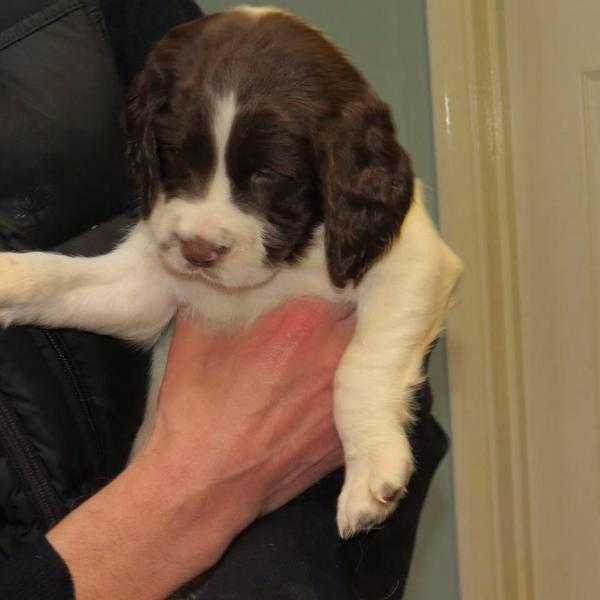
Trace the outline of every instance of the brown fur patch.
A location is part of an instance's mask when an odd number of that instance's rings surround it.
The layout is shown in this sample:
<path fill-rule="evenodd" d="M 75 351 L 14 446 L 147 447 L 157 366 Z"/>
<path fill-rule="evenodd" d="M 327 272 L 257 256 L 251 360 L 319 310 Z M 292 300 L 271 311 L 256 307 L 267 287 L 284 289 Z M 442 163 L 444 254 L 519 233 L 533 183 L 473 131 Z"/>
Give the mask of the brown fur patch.
<path fill-rule="evenodd" d="M 278 246 L 269 250 L 272 261 L 296 259 L 310 241 L 315 225 L 325 220 L 328 268 L 333 282 L 339 286 L 359 280 L 399 232 L 412 199 L 413 175 L 409 158 L 397 143 L 390 111 L 333 43 L 294 16 L 279 11 L 257 16 L 243 11 L 228 11 L 174 28 L 151 52 L 145 67 L 137 77 L 129 96 L 124 118 L 129 139 L 128 156 L 144 215 L 150 214 L 159 185 L 169 194 L 200 194 L 214 168 L 215 152 L 210 126 L 214 99 L 234 92 L 238 109 L 227 151 L 227 169 L 236 190 L 236 201 L 246 210 L 261 212 L 281 233 Z M 263 182 L 259 174 L 267 172 L 267 185 L 252 185 Z M 245 145 L 243 153 L 235 145 Z"/>

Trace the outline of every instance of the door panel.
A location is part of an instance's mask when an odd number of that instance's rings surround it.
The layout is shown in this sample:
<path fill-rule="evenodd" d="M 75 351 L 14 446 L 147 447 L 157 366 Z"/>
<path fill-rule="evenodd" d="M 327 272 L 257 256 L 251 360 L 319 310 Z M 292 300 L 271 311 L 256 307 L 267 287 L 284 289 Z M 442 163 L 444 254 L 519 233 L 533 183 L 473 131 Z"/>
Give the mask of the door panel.
<path fill-rule="evenodd" d="M 531 507 L 535 597 L 547 600 L 593 600 L 600 589 L 600 402 L 598 373 L 600 369 L 600 80 L 600 3 L 596 0 L 569 2 L 562 0 L 507 0 L 505 5 L 515 186 L 517 205 L 518 254 L 528 454 Z"/>

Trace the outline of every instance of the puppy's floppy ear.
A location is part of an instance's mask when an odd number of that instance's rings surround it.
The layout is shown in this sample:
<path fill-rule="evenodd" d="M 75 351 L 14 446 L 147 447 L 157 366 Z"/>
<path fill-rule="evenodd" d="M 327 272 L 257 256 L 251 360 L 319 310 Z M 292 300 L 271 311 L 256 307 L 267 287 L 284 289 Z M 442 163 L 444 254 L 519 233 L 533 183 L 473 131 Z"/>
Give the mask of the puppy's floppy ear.
<path fill-rule="evenodd" d="M 137 74 L 127 95 L 123 117 L 123 121 L 126 135 L 126 155 L 130 172 L 135 188 L 136 197 L 144 216 L 148 216 L 151 211 L 158 189 L 160 181 L 160 163 L 155 130 L 155 120 L 158 113 L 167 103 L 168 84 L 166 74 L 150 59 L 143 70 Z"/>
<path fill-rule="evenodd" d="M 321 178 L 323 188 L 327 263 L 332 283 L 341 288 L 349 281 L 358 283 L 367 270 L 389 247 L 399 231 L 412 202 L 414 178 L 409 157 L 395 140 L 395 131 L 389 108 L 368 91 L 364 97 L 347 103 L 339 116 L 323 128 L 318 146 Z"/>

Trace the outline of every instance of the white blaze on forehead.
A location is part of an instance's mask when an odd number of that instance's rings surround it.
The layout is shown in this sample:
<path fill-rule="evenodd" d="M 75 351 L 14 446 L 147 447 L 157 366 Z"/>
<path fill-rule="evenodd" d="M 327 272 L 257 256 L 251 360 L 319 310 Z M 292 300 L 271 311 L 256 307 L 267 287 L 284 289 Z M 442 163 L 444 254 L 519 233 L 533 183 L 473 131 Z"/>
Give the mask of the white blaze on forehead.
<path fill-rule="evenodd" d="M 182 214 L 178 222 L 178 235 L 184 239 L 190 239 L 196 236 L 202 237 L 216 244 L 227 245 L 234 243 L 248 228 L 247 218 L 232 201 L 232 188 L 226 165 L 226 151 L 237 109 L 235 96 L 232 92 L 214 100 L 212 125 L 216 163 L 213 174 L 205 193 L 199 202 L 185 203 L 185 218 Z"/>
<path fill-rule="evenodd" d="M 207 194 L 207 201 L 218 201 L 218 199 L 230 199 L 231 189 L 226 167 L 226 150 L 237 109 L 235 95 L 231 91 L 228 95 L 215 101 L 213 128 L 217 161 L 215 173 Z"/>

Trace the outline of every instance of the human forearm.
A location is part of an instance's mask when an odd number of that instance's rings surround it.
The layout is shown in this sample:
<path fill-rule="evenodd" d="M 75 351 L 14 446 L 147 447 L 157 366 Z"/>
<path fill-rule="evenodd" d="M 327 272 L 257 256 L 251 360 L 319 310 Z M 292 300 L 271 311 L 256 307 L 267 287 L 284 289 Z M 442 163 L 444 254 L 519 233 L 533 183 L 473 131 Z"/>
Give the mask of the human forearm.
<path fill-rule="evenodd" d="M 99 598 L 148 600 L 164 598 L 184 582 L 211 567 L 219 558 L 232 539 L 248 523 L 250 506 L 240 509 L 232 505 L 231 496 L 223 502 L 224 488 L 215 482 L 204 488 L 195 484 L 191 489 L 180 459 L 175 463 L 174 459 L 150 453 L 141 457 L 103 490 L 83 504 L 52 530 L 46 536 L 67 564 L 74 581 L 77 600 L 95 600 Z"/>

